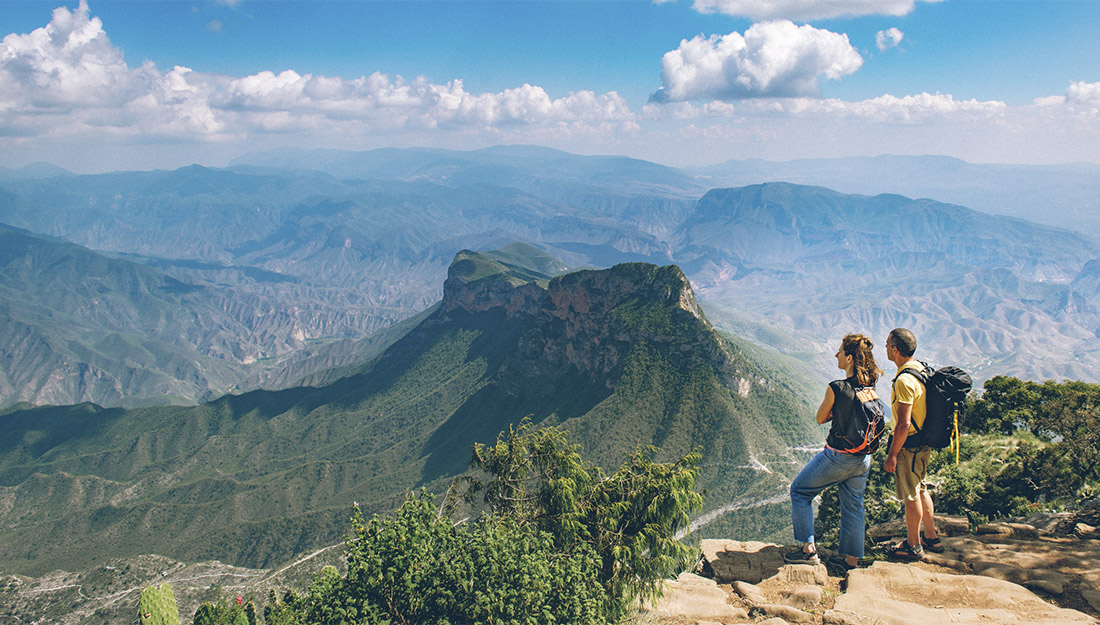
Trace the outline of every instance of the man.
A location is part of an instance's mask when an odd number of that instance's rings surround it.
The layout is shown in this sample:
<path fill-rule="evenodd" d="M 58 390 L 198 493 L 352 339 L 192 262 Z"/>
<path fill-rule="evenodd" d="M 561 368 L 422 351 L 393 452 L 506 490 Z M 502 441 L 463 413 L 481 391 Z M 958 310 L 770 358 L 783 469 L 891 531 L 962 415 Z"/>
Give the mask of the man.
<path fill-rule="evenodd" d="M 926 393 L 921 379 L 904 371 L 911 369 L 916 372 L 924 371 L 924 366 L 913 358 L 917 344 L 912 332 L 903 328 L 895 328 L 886 339 L 886 357 L 898 367 L 891 389 L 891 407 L 894 423 L 893 431 L 884 468 L 888 473 L 895 473 L 897 495 L 904 503 L 907 538 L 893 547 L 888 554 L 892 558 L 910 561 L 922 559 L 925 547 L 934 552 L 943 552 L 943 547 L 935 529 L 933 503 L 924 483 L 931 448 L 906 449 L 904 445 L 908 436 L 916 433 L 918 427 L 923 426 L 926 413 Z"/>

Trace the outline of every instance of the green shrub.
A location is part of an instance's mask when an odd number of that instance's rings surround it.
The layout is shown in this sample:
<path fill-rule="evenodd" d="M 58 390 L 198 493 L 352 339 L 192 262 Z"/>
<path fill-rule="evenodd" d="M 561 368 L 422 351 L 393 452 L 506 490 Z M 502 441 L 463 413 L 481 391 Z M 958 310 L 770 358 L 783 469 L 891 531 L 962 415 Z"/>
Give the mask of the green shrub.
<path fill-rule="evenodd" d="M 495 446 L 475 445 L 473 465 L 490 478 L 484 483 L 471 479 L 455 481 L 442 509 L 451 511 L 481 494 L 485 509 L 469 521 L 457 524 L 435 507 L 435 498 L 424 493 L 409 495 L 393 517 L 364 519 L 356 507 L 345 549 L 349 572 L 343 577 L 331 566 L 321 572 L 302 598 L 288 592 L 281 600 L 275 592 L 264 610 L 265 624 L 295 625 L 414 623 L 418 624 L 487 623 L 535 625 L 545 623 L 597 624 L 617 622 L 642 598 L 658 597 L 666 577 L 674 576 L 695 558 L 698 552 L 680 543 L 675 534 L 687 526 L 689 513 L 701 506 L 701 495 L 694 490 L 698 454 L 691 454 L 674 463 L 654 463 L 654 447 L 633 452 L 616 472 L 608 476 L 581 459 L 577 446 L 568 444 L 563 432 L 555 428 L 532 430 L 528 421 L 500 435 Z"/>
<path fill-rule="evenodd" d="M 526 419 L 499 436 L 495 446 L 474 445 L 473 466 L 492 477 L 486 484 L 470 481 L 463 497 L 482 492 L 485 505 L 494 513 L 549 533 L 562 549 L 571 550 L 585 544 L 601 557 L 600 581 L 612 603 L 612 615 L 617 618 L 631 608 L 638 599 L 655 599 L 661 594 L 664 579 L 674 577 L 698 557 L 698 552 L 677 540 L 677 533 L 689 527 L 690 513 L 702 507 L 702 495 L 695 490 L 700 454 L 692 452 L 674 463 L 656 463 L 657 448 L 645 447 L 632 452 L 613 474 L 605 476 L 601 469 L 582 460 L 578 445 L 571 445 L 560 428 L 533 429 Z"/>
<path fill-rule="evenodd" d="M 606 621 L 607 601 L 598 580 L 599 560 L 589 548 L 566 553 L 557 548 L 551 536 L 505 517 L 491 516 L 458 526 L 435 512 L 434 498 L 423 494 L 409 497 L 392 519 L 376 517 L 365 523 L 358 511 L 352 521 L 353 533 L 347 544 L 348 575 L 342 579 L 333 569 L 317 576 L 304 602 L 305 623 L 412 623 L 435 624 L 458 623 L 600 623 Z"/>
<path fill-rule="evenodd" d="M 253 625 L 254 621 L 250 621 L 248 614 L 251 613 L 255 619 L 255 608 L 254 604 L 249 612 L 243 598 L 238 596 L 231 600 L 219 590 L 219 599 L 215 602 L 202 604 L 196 610 L 193 620 L 193 625 Z"/>

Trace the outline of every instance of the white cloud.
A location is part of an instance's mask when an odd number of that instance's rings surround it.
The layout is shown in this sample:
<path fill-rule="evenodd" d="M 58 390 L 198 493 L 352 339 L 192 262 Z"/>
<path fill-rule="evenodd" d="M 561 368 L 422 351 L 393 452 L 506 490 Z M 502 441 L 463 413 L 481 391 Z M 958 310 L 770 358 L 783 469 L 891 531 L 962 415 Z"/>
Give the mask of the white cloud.
<path fill-rule="evenodd" d="M 721 13 L 726 15 L 747 17 L 756 21 L 784 19 L 803 22 L 821 19 L 870 15 L 883 15 L 900 16 L 910 14 L 918 0 L 694 0 L 693 8 L 702 13 Z M 927 2 L 937 2 L 941 0 L 919 0 Z"/>
<path fill-rule="evenodd" d="M 1064 94 L 1036 98 L 1033 102 L 1036 107 L 1047 113 L 1064 111 L 1076 116 L 1095 117 L 1100 116 L 1100 82 L 1090 83 L 1079 81 L 1070 84 Z"/>
<path fill-rule="evenodd" d="M 124 102 L 147 84 L 147 78 L 141 70 L 132 71 L 124 64 L 122 52 L 109 41 L 98 18 L 89 18 L 87 4 L 82 0 L 77 10 L 72 12 L 63 7 L 55 10 L 49 25 L 24 35 L 10 34 L 0 44 L 0 111 L 26 110 L 47 113 L 68 110 L 74 107 L 92 105 L 116 105 Z"/>
<path fill-rule="evenodd" d="M 742 35 L 736 32 L 724 36 L 696 37 L 691 40 L 683 40 L 678 48 L 665 54 L 662 60 L 662 88 L 652 96 L 654 101 L 679 101 L 699 99 L 714 99 L 731 100 L 761 97 L 814 97 L 820 93 L 818 83 L 820 78 L 836 79 L 854 72 L 862 65 L 862 57 L 851 45 L 846 35 L 805 25 L 797 26 L 788 20 L 755 24 Z"/>
<path fill-rule="evenodd" d="M 495 93 L 468 93 L 460 79 L 437 85 L 420 76 L 412 81 L 377 73 L 353 79 L 299 74 L 292 70 L 233 77 L 204 73 L 178 66 L 165 74 L 149 61 L 136 68 L 127 67 L 121 51 L 110 42 L 99 19 L 91 16 L 84 0 L 74 12 L 62 7 L 54 11 L 50 24 L 25 35 L 9 34 L 0 45 L 0 136 L 171 137 L 186 140 L 225 140 L 267 133 L 327 131 L 335 135 L 388 132 L 410 129 L 513 127 L 573 128 L 586 125 L 634 128 L 634 116 L 625 100 L 615 92 L 579 91 L 554 99 L 543 88 L 527 84 Z"/>
<path fill-rule="evenodd" d="M 212 20 L 205 27 L 207 31 L 218 33 L 223 33 L 223 25 L 222 21 L 218 20 Z"/>
<path fill-rule="evenodd" d="M 881 52 L 891 48 L 898 46 L 904 38 L 904 33 L 895 27 L 885 30 L 876 32 L 876 45 Z"/>
<path fill-rule="evenodd" d="M 1100 107 L 1100 82 L 1094 83 L 1088 83 L 1081 81 L 1070 84 L 1065 95 L 1065 101 L 1067 105 L 1083 109 L 1090 109 L 1095 114 Z"/>
<path fill-rule="evenodd" d="M 1002 101 L 956 100 L 951 94 L 921 94 L 898 97 L 889 94 L 866 100 L 853 102 L 836 99 L 792 98 L 758 99 L 743 102 L 736 108 L 740 119 L 785 118 L 833 120 L 845 119 L 872 122 L 917 124 L 933 120 L 967 121 L 980 119 L 989 120 L 1003 117 L 1009 109 Z M 715 101 L 708 103 L 681 102 L 666 104 L 649 104 L 643 110 L 644 117 L 652 119 L 734 118 L 734 107 L 726 102 Z"/>
<path fill-rule="evenodd" d="M 849 102 L 836 99 L 821 100 L 805 99 L 779 102 L 780 110 L 784 114 L 800 116 L 807 115 L 826 115 L 834 117 L 848 117 L 880 122 L 918 123 L 934 119 L 969 120 L 981 118 L 990 119 L 1003 116 L 1009 107 L 1002 101 L 956 100 L 951 94 L 921 94 L 898 97 L 888 94 L 871 99 L 855 102 Z"/>
<path fill-rule="evenodd" d="M 681 120 L 707 118 L 732 118 L 735 114 L 736 110 L 734 105 L 728 102 L 717 100 L 704 103 L 678 102 L 663 104 L 648 104 L 643 107 L 642 116 L 648 119 L 672 119 Z"/>
<path fill-rule="evenodd" d="M 525 84 L 493 92 L 468 92 L 460 79 L 443 83 L 376 72 L 350 79 L 287 70 L 242 76 L 214 75 L 179 65 L 166 72 L 150 62 L 130 67 L 83 2 L 76 10 L 56 9 L 48 26 L 27 34 L 11 34 L 0 41 L 0 165 L 19 165 L 44 159 L 79 171 L 178 166 L 193 162 L 217 165 L 244 151 L 287 146 L 363 149 L 397 144 L 467 149 L 503 143 L 536 143 L 582 153 L 621 153 L 676 165 L 752 157 L 780 159 L 881 153 L 948 154 L 976 162 L 1059 162 L 1073 160 L 1100 161 L 1100 83 L 1074 82 L 1062 94 L 1036 99 L 1031 106 L 1009 106 L 999 101 L 958 100 L 949 94 L 886 95 L 855 102 L 818 98 L 818 81 L 855 72 L 863 63 L 844 35 L 785 22 L 758 23 L 740 35 L 692 39 L 664 56 L 661 102 L 644 105 L 637 115 L 617 92 L 576 91 L 556 98 L 537 85 Z"/>

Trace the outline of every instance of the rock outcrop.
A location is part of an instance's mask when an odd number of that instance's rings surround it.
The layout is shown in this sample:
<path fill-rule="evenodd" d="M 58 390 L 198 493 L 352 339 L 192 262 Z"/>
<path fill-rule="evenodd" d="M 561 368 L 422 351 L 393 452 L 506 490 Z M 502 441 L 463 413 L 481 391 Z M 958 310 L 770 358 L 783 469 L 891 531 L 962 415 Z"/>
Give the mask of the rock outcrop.
<path fill-rule="evenodd" d="M 871 567 L 852 571 L 848 577 L 846 591 L 836 599 L 833 609 L 824 612 L 824 622 L 836 625 L 923 625 L 950 624 L 1050 625 L 1093 624 L 1096 620 L 1082 612 L 1055 607 L 1021 585 L 980 575 L 960 575 L 931 572 L 919 567 L 888 562 L 875 562 Z"/>
<path fill-rule="evenodd" d="M 773 544 L 727 540 L 701 540 L 703 559 L 697 570 L 707 580 L 699 581 L 699 575 L 685 574 L 670 585 L 670 594 L 654 609 L 659 621 L 679 623 L 810 623 L 824 625 L 929 625 L 944 624 L 1053 625 L 1094 624 L 1100 614 L 1100 540 L 1093 539 L 1093 526 L 1073 518 L 1061 517 L 1049 520 L 1048 526 L 1068 533 L 1060 536 L 1023 521 L 990 523 L 979 527 L 976 534 L 967 533 L 964 519 L 943 516 L 937 523 L 942 530 L 944 553 L 926 553 L 923 562 L 904 564 L 878 560 L 841 578 L 821 565 L 786 565 L 782 559 L 783 547 Z M 892 524 L 869 529 L 869 537 L 884 538 L 895 536 L 900 528 Z M 707 604 L 693 601 L 685 588 L 708 587 Z M 706 613 L 704 605 L 715 606 L 715 589 L 726 593 L 726 602 Z M 755 618 L 738 620 L 740 610 Z"/>

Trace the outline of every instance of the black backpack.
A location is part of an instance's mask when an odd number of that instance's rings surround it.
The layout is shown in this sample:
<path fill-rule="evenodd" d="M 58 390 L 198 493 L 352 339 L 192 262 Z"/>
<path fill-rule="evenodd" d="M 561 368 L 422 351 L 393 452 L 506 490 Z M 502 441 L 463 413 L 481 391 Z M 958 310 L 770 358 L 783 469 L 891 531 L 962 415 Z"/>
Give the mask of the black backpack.
<path fill-rule="evenodd" d="M 873 454 L 878 448 L 886 429 L 885 420 L 885 405 L 875 392 L 873 387 L 851 387 L 854 393 L 847 415 L 835 414 L 826 443 L 837 452 L 853 454 Z"/>
<path fill-rule="evenodd" d="M 964 371 L 954 366 L 946 366 L 937 370 L 922 362 L 924 370 L 919 372 L 911 368 L 904 368 L 895 376 L 894 381 L 903 374 L 909 374 L 918 379 L 926 390 L 926 418 L 921 426 L 913 424 L 917 431 L 906 438 L 904 448 L 915 449 L 922 447 L 947 448 L 958 435 L 958 423 L 961 419 L 966 397 L 972 387 L 972 378 Z"/>

